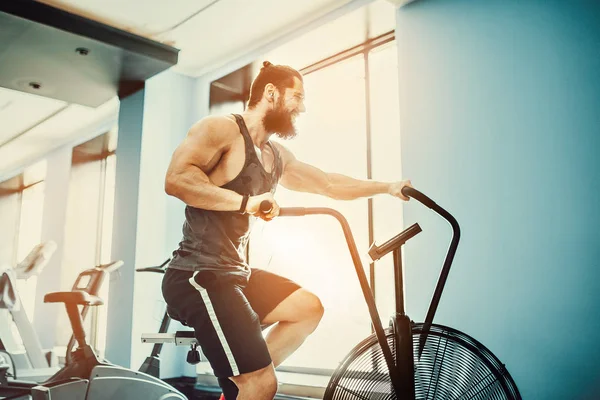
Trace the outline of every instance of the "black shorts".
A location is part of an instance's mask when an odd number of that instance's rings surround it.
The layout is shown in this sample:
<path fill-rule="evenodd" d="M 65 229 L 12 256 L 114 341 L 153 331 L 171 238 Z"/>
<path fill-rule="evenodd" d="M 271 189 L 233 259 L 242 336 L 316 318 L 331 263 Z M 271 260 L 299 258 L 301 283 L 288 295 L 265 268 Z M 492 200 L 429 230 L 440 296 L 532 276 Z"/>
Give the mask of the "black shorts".
<path fill-rule="evenodd" d="M 179 320 L 193 328 L 197 339 L 216 376 L 221 378 L 225 378 L 255 371 L 268 366 L 272 361 L 262 334 L 261 321 L 281 302 L 301 286 L 292 281 L 261 269 L 252 269 L 249 280 L 241 282 L 234 279 L 216 278 L 210 274 L 179 270 L 169 268 L 164 277 L 162 285 L 163 295 L 168 307 L 169 313 L 174 319 Z"/>

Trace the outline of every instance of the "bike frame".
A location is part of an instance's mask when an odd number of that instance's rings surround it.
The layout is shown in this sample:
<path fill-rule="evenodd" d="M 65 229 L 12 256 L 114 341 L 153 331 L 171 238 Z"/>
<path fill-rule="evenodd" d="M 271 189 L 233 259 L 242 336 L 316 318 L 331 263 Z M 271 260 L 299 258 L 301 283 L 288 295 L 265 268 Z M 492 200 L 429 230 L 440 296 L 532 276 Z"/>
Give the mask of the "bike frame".
<path fill-rule="evenodd" d="M 394 333 L 396 340 L 396 353 L 395 358 L 388 344 L 385 331 L 382 325 L 373 294 L 369 285 L 355 242 L 352 232 L 346 219 L 342 214 L 332 208 L 280 208 L 280 216 L 330 215 L 337 219 L 342 227 L 369 313 L 375 334 L 380 345 L 388 368 L 393 388 L 399 399 L 415 399 L 414 374 L 414 363 L 411 322 L 405 311 L 404 286 L 401 246 L 422 230 L 418 224 L 414 224 L 380 246 L 372 245 L 368 253 L 374 262 L 392 251 L 394 260 L 394 268 L 396 312 L 390 319 L 390 327 Z M 404 187 L 402 191 L 404 195 L 414 198 L 447 220 L 453 228 L 453 236 L 424 324 L 424 328 L 419 343 L 419 357 L 421 356 L 450 268 L 460 237 L 460 230 L 457 222 L 454 217 L 422 193 L 412 188 Z"/>

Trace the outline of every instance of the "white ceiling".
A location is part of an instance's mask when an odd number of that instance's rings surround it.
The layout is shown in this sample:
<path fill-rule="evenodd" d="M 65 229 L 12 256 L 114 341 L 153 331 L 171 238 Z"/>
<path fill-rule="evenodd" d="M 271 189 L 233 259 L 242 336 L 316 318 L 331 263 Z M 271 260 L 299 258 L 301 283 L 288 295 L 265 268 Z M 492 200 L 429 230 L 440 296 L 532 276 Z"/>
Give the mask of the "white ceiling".
<path fill-rule="evenodd" d="M 146 0 L 40 0 L 50 5 L 161 42 L 166 43 L 180 49 L 178 65 L 173 68 L 177 72 L 191 76 L 198 76 L 214 70 L 287 34 L 350 2 L 352 0 L 177 0 L 150 2 Z M 74 105 L 51 99 L 0 88 L 0 181 L 33 160 L 38 159 L 51 150 L 78 139 L 78 135 L 84 134 L 99 123 L 115 117 L 118 111 L 118 100 L 114 100 L 95 109 Z"/>
<path fill-rule="evenodd" d="M 352 0 L 174 0 L 159 2 L 152 2 L 152 6 L 145 0 L 40 0 L 45 3 L 154 40 L 171 45 L 181 50 L 178 64 L 174 69 L 181 73 L 192 76 L 199 76 L 224 64 L 243 53 L 247 53 L 282 35 L 291 31 L 351 1 Z"/>
<path fill-rule="evenodd" d="M 34 98 L 22 98 L 21 93 L 0 89 L 0 97 L 4 97 L 7 91 L 13 99 L 11 105 L 0 112 L 0 136 L 6 137 L 7 127 L 26 125 L 31 128 L 24 131 L 19 130 L 14 138 L 4 142 L 0 149 L 0 182 L 10 177 L 15 173 L 19 173 L 22 168 L 40 159 L 43 155 L 68 143 L 76 142 L 83 137 L 101 133 L 98 129 L 106 126 L 108 131 L 111 121 L 114 121 L 118 113 L 119 102 L 116 97 L 112 100 L 96 108 L 81 106 L 35 96 Z"/>
<path fill-rule="evenodd" d="M 29 129 L 60 109 L 66 106 L 66 103 L 52 99 L 21 92 L 0 88 L 0 121 L 2 121 L 0 128 L 0 147 L 8 142 L 14 140 L 22 134 L 26 133 Z"/>

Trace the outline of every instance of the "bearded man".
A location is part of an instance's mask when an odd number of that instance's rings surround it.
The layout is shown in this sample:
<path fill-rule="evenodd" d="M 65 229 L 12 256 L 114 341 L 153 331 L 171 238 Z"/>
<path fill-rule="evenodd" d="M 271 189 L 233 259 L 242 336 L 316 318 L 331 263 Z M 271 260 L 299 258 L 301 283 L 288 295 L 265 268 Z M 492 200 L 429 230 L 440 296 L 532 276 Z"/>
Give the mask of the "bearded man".
<path fill-rule="evenodd" d="M 273 400 L 277 389 L 277 381 L 274 368 L 292 354 L 316 328 L 323 315 L 323 306 L 317 296 L 288 279 L 260 269 L 250 268 L 246 261 L 246 250 L 252 218 L 259 217 L 268 221 L 278 215 L 279 207 L 273 196 L 278 183 L 291 190 L 321 194 L 335 199 L 348 200 L 386 193 L 404 200 L 409 200 L 401 192 L 402 186 L 411 186 L 410 181 L 389 183 L 355 179 L 340 174 L 328 173 L 300 161 L 281 144 L 270 141 L 272 135 L 291 140 L 297 133 L 293 123 L 299 114 L 305 112 L 303 78 L 299 72 L 287 66 L 274 65 L 266 61 L 253 82 L 246 111 L 241 115 L 209 116 L 196 123 L 174 153 L 166 175 L 165 192 L 186 203 L 183 237 L 163 279 L 162 290 L 170 315 L 194 328 L 196 337 L 222 387 L 225 400 Z M 274 207 L 267 213 L 260 212 L 260 203 L 267 199 Z M 274 325 L 265 339 L 260 327 Z"/>

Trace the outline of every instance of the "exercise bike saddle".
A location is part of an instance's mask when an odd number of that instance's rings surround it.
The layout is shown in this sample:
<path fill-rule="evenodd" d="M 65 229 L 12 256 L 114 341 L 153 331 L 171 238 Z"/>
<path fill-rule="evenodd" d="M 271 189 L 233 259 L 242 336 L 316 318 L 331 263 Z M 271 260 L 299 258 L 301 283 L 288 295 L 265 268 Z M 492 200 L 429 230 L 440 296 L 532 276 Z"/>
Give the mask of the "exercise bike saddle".
<path fill-rule="evenodd" d="M 44 303 L 58 303 L 73 304 L 91 306 L 103 305 L 103 300 L 96 296 L 91 295 L 86 292 L 82 291 L 71 291 L 67 292 L 55 292 L 49 293 L 44 296 Z"/>

